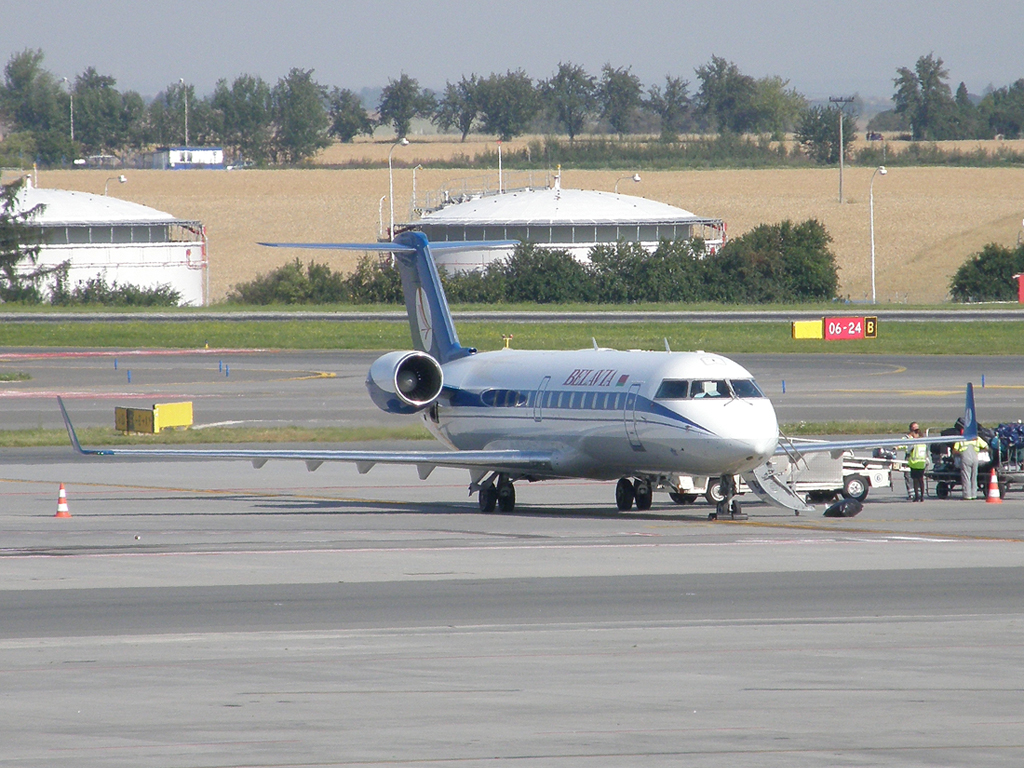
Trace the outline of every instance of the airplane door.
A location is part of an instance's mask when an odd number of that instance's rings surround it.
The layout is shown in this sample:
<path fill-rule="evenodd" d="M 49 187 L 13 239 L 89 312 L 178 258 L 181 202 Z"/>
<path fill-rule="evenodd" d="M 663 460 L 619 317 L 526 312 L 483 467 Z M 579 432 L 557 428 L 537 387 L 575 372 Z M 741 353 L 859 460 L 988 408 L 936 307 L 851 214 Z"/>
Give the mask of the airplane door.
<path fill-rule="evenodd" d="M 545 376 L 539 385 L 534 404 L 534 412 L 533 416 L 535 421 L 539 423 L 542 419 L 543 402 L 551 377 L 549 376 Z"/>
<path fill-rule="evenodd" d="M 634 451 L 643 451 L 645 450 L 640 440 L 637 428 L 637 418 L 636 407 L 639 397 L 639 393 L 642 383 L 635 383 L 630 386 L 626 396 L 623 416 L 626 432 L 631 446 Z"/>

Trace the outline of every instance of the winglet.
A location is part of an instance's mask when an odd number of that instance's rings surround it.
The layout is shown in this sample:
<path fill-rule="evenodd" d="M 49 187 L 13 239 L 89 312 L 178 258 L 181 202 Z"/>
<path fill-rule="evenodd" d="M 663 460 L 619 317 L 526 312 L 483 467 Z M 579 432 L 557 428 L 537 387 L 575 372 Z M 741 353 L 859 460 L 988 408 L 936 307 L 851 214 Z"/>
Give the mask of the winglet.
<path fill-rule="evenodd" d="M 82 455 L 111 455 L 109 451 L 87 449 L 83 449 L 78 439 L 61 397 L 58 395 L 57 399 L 68 434 L 70 440 L 73 448 L 76 452 Z"/>
<path fill-rule="evenodd" d="M 963 436 L 965 440 L 975 440 L 978 436 L 978 423 L 976 418 L 976 414 L 973 384 L 969 382 L 967 385 L 964 418 Z"/>

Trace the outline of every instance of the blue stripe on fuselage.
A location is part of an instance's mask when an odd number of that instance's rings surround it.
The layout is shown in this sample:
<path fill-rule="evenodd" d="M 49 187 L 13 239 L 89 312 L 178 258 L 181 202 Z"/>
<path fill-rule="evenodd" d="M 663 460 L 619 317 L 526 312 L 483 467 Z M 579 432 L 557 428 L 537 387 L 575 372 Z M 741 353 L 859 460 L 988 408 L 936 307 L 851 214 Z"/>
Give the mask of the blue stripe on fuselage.
<path fill-rule="evenodd" d="M 479 392 L 453 387 L 446 385 L 443 389 L 442 397 L 447 397 L 449 405 L 456 408 L 514 408 L 522 410 L 524 416 L 532 416 L 538 391 L 514 390 L 527 398 L 525 403 L 515 406 L 500 406 L 483 402 L 485 392 L 506 391 L 492 388 Z M 560 401 L 562 393 L 568 393 L 570 405 L 564 406 L 543 405 L 542 412 L 553 412 L 551 416 L 560 411 L 583 411 L 599 413 L 615 413 L 621 416 L 625 406 L 610 408 L 583 407 L 588 394 L 593 394 L 592 403 L 600 393 L 609 396 L 626 396 L 626 391 L 607 392 L 554 389 L 544 392 L 549 397 L 558 395 Z M 710 435 L 714 433 L 683 415 L 645 397 L 637 395 L 635 411 L 639 413 L 646 413 L 680 423 Z M 571 396 L 577 394 L 581 395 L 578 399 Z"/>

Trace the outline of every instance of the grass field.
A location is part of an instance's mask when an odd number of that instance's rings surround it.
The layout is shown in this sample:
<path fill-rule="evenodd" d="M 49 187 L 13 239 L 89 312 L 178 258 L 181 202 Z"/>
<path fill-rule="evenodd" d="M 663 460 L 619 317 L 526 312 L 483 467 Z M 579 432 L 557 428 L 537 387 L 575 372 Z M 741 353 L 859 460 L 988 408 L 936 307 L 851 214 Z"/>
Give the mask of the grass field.
<path fill-rule="evenodd" d="M 601 346 L 623 349 L 663 350 L 666 338 L 674 351 L 704 349 L 729 354 L 771 351 L 778 353 L 909 354 L 1021 354 L 1024 322 L 984 322 L 962 323 L 917 322 L 881 323 L 877 339 L 837 342 L 792 339 L 788 322 L 702 324 L 692 323 L 588 323 L 457 322 L 461 344 L 485 351 L 501 348 L 503 335 L 512 334 L 514 349 L 583 349 L 591 347 L 595 338 Z M 53 346 L 87 348 L 214 348 L 388 350 L 410 348 L 409 328 L 405 322 L 349 322 L 301 320 L 274 322 L 233 322 L 196 320 L 191 322 L 0 323 L 0 348 Z M 16 374 L 0 354 L 0 373 Z"/>
<path fill-rule="evenodd" d="M 170 212 L 180 218 L 204 220 L 209 235 L 211 294 L 216 301 L 237 283 L 269 271 L 298 256 L 309 261 L 311 253 L 260 248 L 257 241 L 372 241 L 377 237 L 382 215 L 385 227 L 389 216 L 387 169 L 364 170 L 127 171 L 128 184 L 112 186 L 110 194 Z M 875 181 L 876 283 L 879 303 L 936 303 L 946 300 L 950 276 L 967 257 L 989 241 L 1014 246 L 1021 228 L 1024 169 L 897 167 Z M 841 294 L 858 300 L 870 297 L 869 183 L 873 168 L 848 167 L 844 176 L 845 204 L 838 204 L 838 169 L 810 169 L 641 172 L 643 182 L 620 187 L 620 192 L 652 198 L 702 215 L 724 218 L 733 237 L 761 223 L 818 218 L 832 235 L 840 272 Z M 493 143 L 418 140 L 394 152 L 395 217 L 400 223 L 409 219 L 413 166 L 493 148 Z M 39 185 L 101 193 L 111 171 L 40 171 Z M 621 171 L 579 171 L 563 168 L 563 186 L 611 191 Z M 386 160 L 391 144 L 366 142 L 330 148 L 322 159 L 342 163 L 347 156 Z M 481 175 L 479 170 L 441 170 L 423 166 L 415 174 L 420 194 L 460 178 Z M 348 253 L 317 252 L 315 258 L 343 271 L 350 268 L 358 256 Z"/>

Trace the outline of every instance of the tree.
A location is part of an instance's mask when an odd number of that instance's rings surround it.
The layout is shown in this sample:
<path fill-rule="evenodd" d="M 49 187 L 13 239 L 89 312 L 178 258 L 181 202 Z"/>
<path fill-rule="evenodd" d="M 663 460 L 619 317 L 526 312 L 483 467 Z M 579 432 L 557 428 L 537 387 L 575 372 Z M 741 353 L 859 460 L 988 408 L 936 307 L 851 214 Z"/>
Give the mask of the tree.
<path fill-rule="evenodd" d="M 856 119 L 837 107 L 816 106 L 805 110 L 801 116 L 796 132 L 796 137 L 802 149 L 811 159 L 820 164 L 834 164 L 839 162 L 840 152 L 839 118 L 842 114 L 843 129 L 844 155 L 849 156 L 849 147 L 855 137 Z"/>
<path fill-rule="evenodd" d="M 455 126 L 461 132 L 461 141 L 465 141 L 477 117 L 478 111 L 476 94 L 480 79 L 474 74 L 468 80 L 464 75 L 458 84 L 447 83 L 444 93 L 436 106 L 433 118 L 434 123 L 443 133 Z"/>
<path fill-rule="evenodd" d="M 331 123 L 328 133 L 336 137 L 343 142 L 351 142 L 358 134 L 373 135 L 374 125 L 359 96 L 349 89 L 339 89 L 335 87 L 331 93 L 329 101 L 329 115 Z"/>
<path fill-rule="evenodd" d="M 496 134 L 503 140 L 508 140 L 525 132 L 539 110 L 539 99 L 532 80 L 522 69 L 514 72 L 508 71 L 503 75 L 492 74 L 486 79 L 480 81 L 477 90 L 477 99 L 485 132 Z"/>
<path fill-rule="evenodd" d="M 1024 272 L 1024 245 L 1018 245 L 1014 251 L 995 243 L 991 243 L 983 247 L 981 251 L 973 255 L 959 267 L 950 283 L 950 293 L 954 301 L 962 302 L 981 301 L 1013 301 L 1017 298 L 1018 287 L 1012 275 Z"/>
<path fill-rule="evenodd" d="M 32 225 L 32 220 L 44 211 L 45 205 L 38 204 L 27 210 L 22 210 L 19 196 L 26 182 L 24 177 L 11 183 L 0 185 L 0 302 L 14 302 L 37 303 L 42 300 L 38 284 L 44 277 L 66 268 L 66 263 L 55 267 L 36 267 L 42 235 L 40 228 Z"/>
<path fill-rule="evenodd" d="M 609 63 L 602 66 L 602 77 L 598 93 L 602 117 L 608 121 L 614 131 L 621 136 L 629 132 L 635 113 L 642 105 L 642 85 L 640 79 L 631 73 L 629 67 L 613 68 Z"/>
<path fill-rule="evenodd" d="M 791 131 L 796 125 L 807 105 L 806 99 L 794 89 L 788 87 L 790 82 L 778 76 L 769 76 L 756 81 L 752 107 L 754 115 L 752 129 L 757 132 L 771 134 L 774 139 L 781 140 L 786 132 Z"/>
<path fill-rule="evenodd" d="M 698 114 L 711 126 L 720 131 L 743 133 L 752 129 L 755 123 L 756 111 L 754 102 L 757 90 L 756 81 L 752 77 L 742 74 L 735 64 L 713 55 L 710 63 L 697 67 L 696 72 L 700 87 L 696 95 L 696 106 Z"/>
<path fill-rule="evenodd" d="M 689 117 L 690 101 L 688 94 L 689 81 L 666 75 L 664 92 L 656 85 L 651 86 L 648 92 L 648 98 L 644 105 L 648 110 L 658 115 L 661 120 L 661 140 L 672 141 L 677 139 Z"/>
<path fill-rule="evenodd" d="M 409 131 L 412 119 L 416 117 L 429 117 L 433 114 L 435 103 L 431 94 L 420 89 L 417 80 L 403 73 L 397 81 L 389 79 L 389 84 L 383 89 L 378 109 L 380 125 L 392 124 L 398 138 L 406 137 Z"/>
<path fill-rule="evenodd" d="M 326 99 L 326 89 L 312 78 L 313 71 L 293 68 L 286 77 L 280 80 L 272 92 L 276 132 L 274 149 L 290 163 L 297 163 L 315 154 L 331 144 L 327 134 L 329 119 L 324 103 Z"/>
<path fill-rule="evenodd" d="M 564 127 L 571 141 L 582 131 L 585 122 L 597 105 L 595 78 L 587 73 L 583 67 L 569 63 L 560 63 L 557 72 L 547 81 L 542 84 L 542 93 L 545 101 L 558 123 Z"/>
<path fill-rule="evenodd" d="M 914 71 L 905 67 L 899 68 L 893 82 L 896 89 L 892 98 L 897 112 L 906 115 L 910 123 L 913 140 L 936 140 L 956 138 L 953 119 L 957 108 L 947 81 L 949 73 L 943 66 L 943 60 L 929 55 L 918 58 Z"/>
<path fill-rule="evenodd" d="M 824 226 L 816 220 L 808 220 L 800 224 L 785 221 L 776 225 L 763 224 L 726 244 L 713 257 L 709 257 L 708 273 L 715 276 L 708 284 L 706 300 L 752 303 L 785 302 L 833 299 L 839 285 L 834 255 L 828 248 L 831 238 Z"/>
<path fill-rule="evenodd" d="M 55 129 L 70 130 L 69 97 L 61 91 L 60 86 L 52 74 L 41 67 L 44 56 L 42 50 L 26 50 L 12 55 L 4 69 L 5 80 L 0 90 L 0 114 L 18 130 L 40 132 Z"/>
<path fill-rule="evenodd" d="M 985 96 L 981 103 L 979 110 L 987 124 L 990 135 L 1001 135 L 1009 139 L 1020 137 L 1024 128 L 1024 79 L 1020 79 L 1009 86 L 994 90 Z"/>
<path fill-rule="evenodd" d="M 218 80 L 211 102 L 212 108 L 221 115 L 222 127 L 221 142 L 234 149 L 240 157 L 263 163 L 268 160 L 272 152 L 273 124 L 273 101 L 271 87 L 259 76 L 244 74 L 237 77 L 229 88 L 225 79 Z"/>

